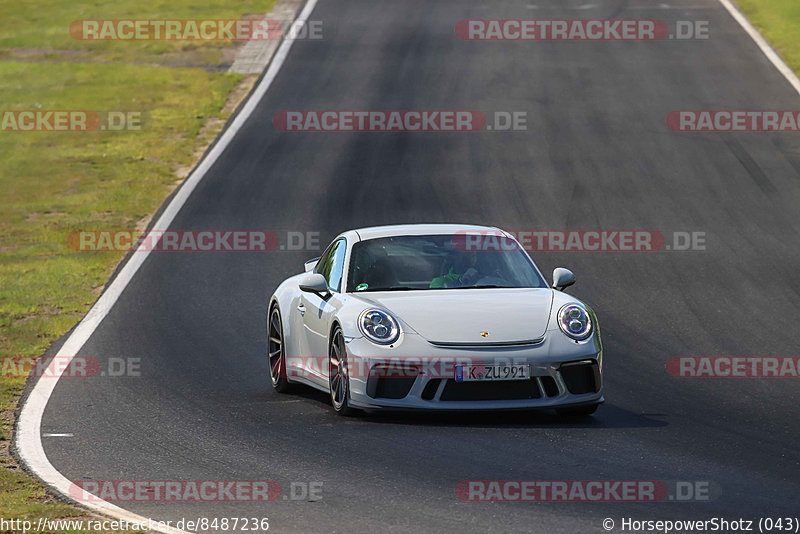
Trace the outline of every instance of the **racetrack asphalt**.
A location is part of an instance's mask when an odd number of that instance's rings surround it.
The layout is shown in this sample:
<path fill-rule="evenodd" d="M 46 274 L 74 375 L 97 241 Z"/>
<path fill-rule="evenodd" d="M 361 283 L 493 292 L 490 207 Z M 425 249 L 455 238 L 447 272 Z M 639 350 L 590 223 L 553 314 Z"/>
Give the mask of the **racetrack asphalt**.
<path fill-rule="evenodd" d="M 288 396 L 272 392 L 265 353 L 264 306 L 275 287 L 319 251 L 152 253 L 80 354 L 105 362 L 110 358 L 141 358 L 141 376 L 60 379 L 46 410 L 41 431 L 75 435 L 43 438 L 48 459 L 70 480 L 275 480 L 285 488 L 298 481 L 322 481 L 323 499 L 266 503 L 116 503 L 152 518 L 269 517 L 270 532 L 603 532 L 603 518 L 684 519 L 796 516 L 800 482 L 798 379 L 678 379 L 665 372 L 665 361 L 676 356 L 799 356 L 794 320 L 800 308 L 800 221 L 800 137 L 785 133 L 679 133 L 666 128 L 667 113 L 683 109 L 799 109 L 800 97 L 716 0 L 612 1 L 320 0 L 310 19 L 323 21 L 324 39 L 296 42 L 268 93 L 179 213 L 171 228 L 185 230 L 271 229 L 283 237 L 287 231 L 319 232 L 323 242 L 350 228 L 381 224 L 439 222 L 486 224 L 513 230 L 655 230 L 669 237 L 674 232 L 706 232 L 705 250 L 638 252 L 540 252 L 533 257 L 547 276 L 557 265 L 571 268 L 579 279 L 570 292 L 594 306 L 603 330 L 606 404 L 591 418 L 569 421 L 546 414 L 380 414 L 344 419 L 335 415 L 325 394 L 305 389 Z M 708 481 L 715 490 L 709 501 L 638 503 L 464 503 L 454 495 L 458 481 L 475 479 Z M 621 42 L 464 42 L 454 34 L 455 23 L 468 18 L 613 18 L 709 21 L 710 39 Z M 271 119 L 281 110 L 465 109 L 527 112 L 528 131 L 454 133 L 305 133 L 277 131 Z"/>

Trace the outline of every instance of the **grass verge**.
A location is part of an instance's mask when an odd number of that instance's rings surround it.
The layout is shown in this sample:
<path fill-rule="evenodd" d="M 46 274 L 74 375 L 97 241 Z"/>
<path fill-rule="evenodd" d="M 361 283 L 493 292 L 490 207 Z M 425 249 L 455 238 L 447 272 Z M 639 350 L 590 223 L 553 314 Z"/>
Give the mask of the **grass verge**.
<path fill-rule="evenodd" d="M 800 34 L 800 3 L 796 0 L 737 0 L 739 6 L 742 11 L 783 58 L 794 72 L 800 75 Z"/>
<path fill-rule="evenodd" d="M 229 42 L 79 41 L 71 38 L 68 27 L 73 20 L 138 18 L 159 19 L 231 19 L 268 12 L 276 0 L 191 0 L 119 2 L 88 2 L 69 0 L 28 0 L 4 5 L 0 25 L 0 110 L 80 110 L 141 112 L 144 121 L 139 131 L 45 132 L 0 131 L 0 387 L 0 519 L 91 518 L 86 512 L 48 496 L 40 483 L 23 472 L 8 451 L 14 411 L 25 381 L 18 358 L 37 356 L 79 320 L 91 306 L 124 253 L 120 252 L 75 252 L 66 245 L 69 232 L 79 229 L 140 229 L 220 130 L 224 122 L 256 77 L 225 73 L 238 47 Z"/>

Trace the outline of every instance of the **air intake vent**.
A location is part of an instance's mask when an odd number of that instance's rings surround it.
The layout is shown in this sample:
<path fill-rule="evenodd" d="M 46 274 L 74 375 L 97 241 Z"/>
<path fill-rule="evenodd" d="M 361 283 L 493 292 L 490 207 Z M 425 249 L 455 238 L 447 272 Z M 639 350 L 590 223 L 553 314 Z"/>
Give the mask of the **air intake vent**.
<path fill-rule="evenodd" d="M 569 364 L 562 365 L 559 370 L 568 390 L 572 394 L 578 394 L 595 393 L 600 390 L 600 373 L 599 368 L 596 362 L 591 363 Z"/>

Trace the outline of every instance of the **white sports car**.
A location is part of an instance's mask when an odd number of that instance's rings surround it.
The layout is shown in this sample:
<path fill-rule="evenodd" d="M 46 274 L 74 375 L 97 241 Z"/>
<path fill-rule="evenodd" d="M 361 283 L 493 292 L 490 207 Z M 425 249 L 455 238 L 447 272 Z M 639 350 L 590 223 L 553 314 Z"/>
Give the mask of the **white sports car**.
<path fill-rule="evenodd" d="M 286 393 L 294 383 L 305 384 L 329 393 L 336 412 L 347 415 L 357 409 L 490 410 L 552 408 L 565 415 L 590 415 L 602 401 L 602 346 L 595 313 L 584 303 L 562 292 L 576 280 L 570 270 L 555 268 L 551 287 L 529 256 L 512 235 L 496 228 L 458 225 L 402 225 L 350 230 L 336 237 L 321 256 L 305 263 L 305 273 L 284 280 L 269 300 L 267 320 L 269 366 L 273 388 Z"/>

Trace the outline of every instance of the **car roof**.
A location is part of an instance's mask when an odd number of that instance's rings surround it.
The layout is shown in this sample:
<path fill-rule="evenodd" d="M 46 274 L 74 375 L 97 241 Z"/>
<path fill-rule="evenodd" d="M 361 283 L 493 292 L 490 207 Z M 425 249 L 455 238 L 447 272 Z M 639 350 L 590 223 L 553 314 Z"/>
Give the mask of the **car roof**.
<path fill-rule="evenodd" d="M 504 232 L 498 228 L 494 227 L 460 224 L 409 224 L 405 225 L 377 226 L 362 228 L 353 230 L 361 240 L 367 240 L 384 237 L 408 235 L 444 235 L 460 233 L 484 233 L 488 232 L 493 233 Z"/>

